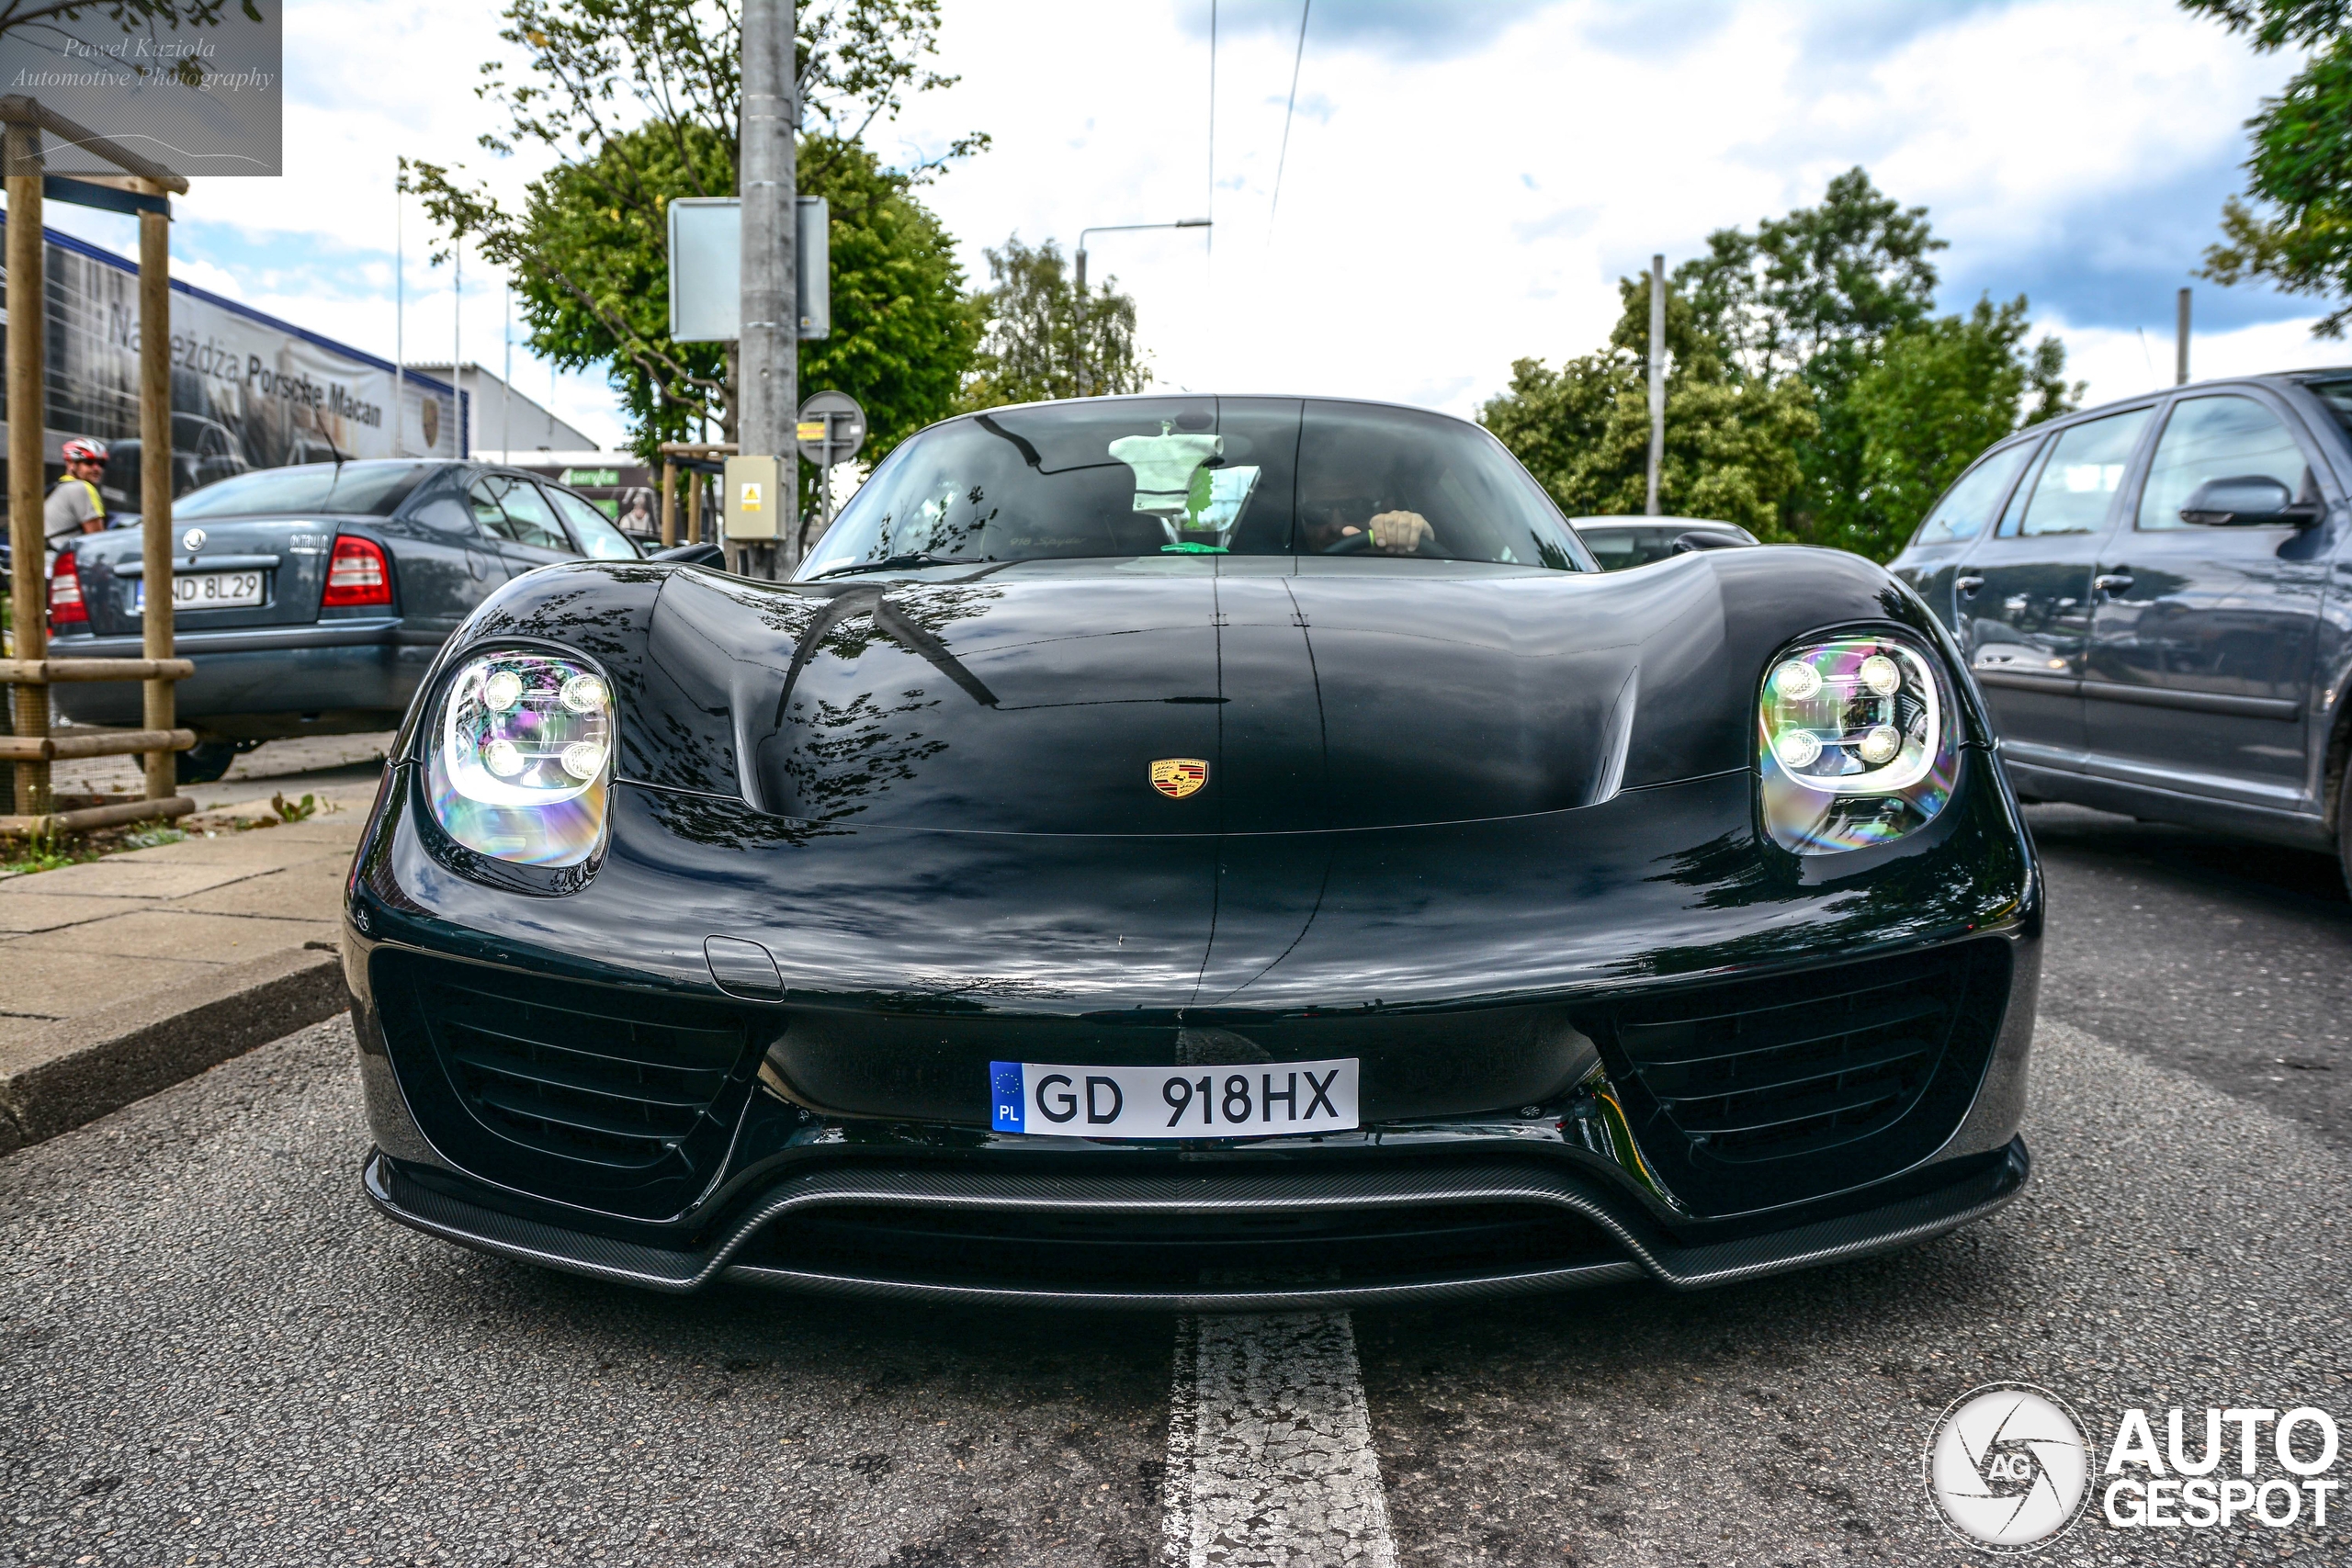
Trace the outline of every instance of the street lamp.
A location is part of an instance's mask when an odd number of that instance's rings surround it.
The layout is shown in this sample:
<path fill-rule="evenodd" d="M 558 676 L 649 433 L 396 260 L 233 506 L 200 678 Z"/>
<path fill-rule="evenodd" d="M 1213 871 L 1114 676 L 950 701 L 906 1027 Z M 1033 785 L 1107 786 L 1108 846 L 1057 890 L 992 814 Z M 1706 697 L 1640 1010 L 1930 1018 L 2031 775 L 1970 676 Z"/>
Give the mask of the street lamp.
<path fill-rule="evenodd" d="M 1080 349 L 1079 368 L 1080 396 L 1087 395 L 1087 370 L 1084 338 L 1087 299 L 1087 236 L 1094 233 L 1159 230 L 1205 229 L 1213 227 L 1213 220 L 1205 216 L 1159 223 L 1146 223 L 1092 227 L 1081 230 L 1075 257 L 1076 291 L 1080 311 Z"/>
<path fill-rule="evenodd" d="M 1099 232 L 1203 228 L 1213 227 L 1213 220 L 1205 216 L 1162 223 L 1148 223 L 1092 227 L 1080 231 L 1075 263 L 1075 274 L 1077 289 L 1082 299 L 1086 288 L 1087 259 L 1086 236 Z"/>

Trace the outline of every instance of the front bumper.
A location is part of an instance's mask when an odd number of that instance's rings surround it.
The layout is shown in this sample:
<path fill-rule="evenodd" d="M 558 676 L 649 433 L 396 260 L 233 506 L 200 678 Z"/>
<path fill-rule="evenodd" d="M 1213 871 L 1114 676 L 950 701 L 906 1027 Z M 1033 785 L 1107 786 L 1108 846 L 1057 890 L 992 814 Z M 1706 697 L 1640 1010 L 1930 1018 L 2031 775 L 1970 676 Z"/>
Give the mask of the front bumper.
<path fill-rule="evenodd" d="M 1285 1311 L 1487 1300 L 1647 1280 L 1681 1291 L 1723 1285 L 1905 1247 L 1992 1213 L 2023 1190 L 2030 1162 L 2021 1137 L 1991 1156 L 1954 1163 L 1942 1183 L 1872 1207 L 1747 1235 L 1684 1241 L 1646 1222 L 1583 1175 L 1532 1161 L 1479 1165 L 1419 1161 L 1346 1170 L 1114 1175 L 1006 1173 L 920 1167 L 807 1169 L 783 1180 L 698 1248 L 671 1250 L 564 1228 L 466 1201 L 376 1150 L 362 1171 L 367 1197 L 385 1215 L 430 1235 L 520 1261 L 669 1293 L 688 1293 L 720 1280 L 853 1297 L 966 1305 L 1035 1303 L 1150 1311 Z M 754 1259 L 746 1251 L 762 1230 L 803 1214 L 874 1209 L 1002 1218 L 1077 1216 L 1139 1234 L 1205 1216 L 1385 1214 L 1478 1206 L 1543 1207 L 1589 1224 L 1601 1240 L 1588 1258 L 1537 1266 L 1507 1265 L 1368 1281 L 1215 1277 L 1192 1287 L 1085 1285 L 1013 1278 L 915 1279 L 894 1273 Z"/>
<path fill-rule="evenodd" d="M 989 948 L 976 917 L 942 924 L 942 910 L 1046 902 L 1072 928 L 1099 887 L 1131 890 L 1184 844 L 1102 849 L 990 837 L 837 830 L 789 840 L 745 807 L 623 786 L 603 868 L 567 896 L 522 897 L 456 874 L 433 847 L 415 783 L 395 769 L 361 854 L 345 942 L 374 1144 L 366 1190 L 390 1218 L 462 1245 L 619 1282 L 684 1292 L 723 1279 L 876 1297 L 1197 1310 L 1472 1299 L 1649 1278 L 1677 1289 L 1719 1284 L 1912 1244 L 1989 1213 L 2020 1190 L 2029 1166 L 2018 1137 L 2038 986 L 2041 892 L 2027 840 L 1996 771 L 1980 765 L 1973 788 L 1928 832 L 1831 878 L 1758 874 L 1748 852 L 1675 850 L 1746 834 L 1747 780 L 1702 779 L 1532 824 L 1468 825 L 1335 840 L 1321 920 L 1345 920 L 1329 957 L 1260 1008 L 1154 1009 L 1150 910 L 1121 907 L 1124 943 L 1072 944 L 1059 982 L 1095 990 L 1065 1013 L 989 983 L 884 988 L 884 960 L 932 971 Z M 1203 1032 L 1264 1046 L 1272 1060 L 1363 1056 L 1368 1124 L 1358 1134 L 1172 1148 L 991 1134 L 985 1111 L 985 1060 L 1188 1061 Z M 1735 990 L 1758 1017 L 1835 1015 L 1834 1030 L 1894 1027 L 1936 995 L 1979 1033 L 1944 1055 L 1894 1122 L 1817 1154 L 1716 1156 L 1754 1101 L 1701 1098 L 1663 1072 Z M 1454 975 L 1399 1004 L 1350 995 L 1381 900 L 1412 898 L 1424 954 L 1450 930 Z M 527 1119 L 572 1117 L 582 1057 L 606 1028 L 629 1032 L 657 1125 L 585 1117 L 541 1136 Z M 749 931 L 776 952 L 784 992 L 753 1000 L 715 984 L 705 937 Z M 595 1159 L 650 1161 L 659 1145 L 668 1175 L 600 1186 Z M 1583 1045 L 1523 1094 L 1511 1075 L 1562 1041 Z M 770 863 L 792 867 L 789 891 L 766 880 Z M 1623 930 L 1651 940 L 1628 960 Z"/>

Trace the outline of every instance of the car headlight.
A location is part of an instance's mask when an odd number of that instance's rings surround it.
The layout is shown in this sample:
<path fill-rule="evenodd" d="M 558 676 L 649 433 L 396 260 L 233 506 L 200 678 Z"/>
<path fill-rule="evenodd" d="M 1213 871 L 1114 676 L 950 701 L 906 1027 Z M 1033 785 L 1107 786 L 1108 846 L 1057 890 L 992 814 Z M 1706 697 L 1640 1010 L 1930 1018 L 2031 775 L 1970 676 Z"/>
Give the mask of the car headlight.
<path fill-rule="evenodd" d="M 559 868 L 582 863 L 594 852 L 603 840 L 607 812 L 615 727 L 611 684 L 597 665 L 579 655 L 511 649 L 477 654 L 463 663 L 444 691 L 436 715 L 427 729 L 428 796 L 435 818 L 453 840 L 482 854 L 522 864 Z"/>
<path fill-rule="evenodd" d="M 1951 699 L 1939 666 L 1929 653 L 1893 636 L 1847 636 L 1804 642 L 1785 650 L 1768 666 L 1758 698 L 1758 761 L 1765 827 L 1772 841 L 1799 855 L 1830 853 L 1888 842 L 1924 827 L 1940 812 L 1951 797 L 1957 771 Z"/>

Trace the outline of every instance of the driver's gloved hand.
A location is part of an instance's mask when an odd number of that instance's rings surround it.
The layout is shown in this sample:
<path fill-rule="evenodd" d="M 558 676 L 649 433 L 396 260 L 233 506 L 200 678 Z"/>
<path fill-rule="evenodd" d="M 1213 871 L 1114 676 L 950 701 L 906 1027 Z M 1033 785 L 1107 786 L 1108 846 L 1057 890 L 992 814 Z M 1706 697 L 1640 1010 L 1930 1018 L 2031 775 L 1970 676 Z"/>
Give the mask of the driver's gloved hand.
<path fill-rule="evenodd" d="M 1382 553 L 1403 555 L 1415 553 L 1424 543 L 1434 541 L 1434 529 L 1420 513 L 1406 511 L 1394 511 L 1373 515 L 1367 525 L 1372 537 L 1372 548 Z"/>

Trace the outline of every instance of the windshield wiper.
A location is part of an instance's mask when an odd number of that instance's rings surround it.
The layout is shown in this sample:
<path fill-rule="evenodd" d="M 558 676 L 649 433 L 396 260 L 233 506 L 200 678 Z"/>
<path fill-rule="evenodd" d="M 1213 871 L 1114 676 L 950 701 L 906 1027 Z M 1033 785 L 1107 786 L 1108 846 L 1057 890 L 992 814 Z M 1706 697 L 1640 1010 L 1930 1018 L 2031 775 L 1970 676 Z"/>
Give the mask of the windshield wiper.
<path fill-rule="evenodd" d="M 835 576 L 916 567 L 980 564 L 977 561 L 966 558 L 944 558 L 926 553 L 892 555 L 879 561 L 851 563 L 818 573 L 808 581 L 818 581 Z"/>

